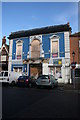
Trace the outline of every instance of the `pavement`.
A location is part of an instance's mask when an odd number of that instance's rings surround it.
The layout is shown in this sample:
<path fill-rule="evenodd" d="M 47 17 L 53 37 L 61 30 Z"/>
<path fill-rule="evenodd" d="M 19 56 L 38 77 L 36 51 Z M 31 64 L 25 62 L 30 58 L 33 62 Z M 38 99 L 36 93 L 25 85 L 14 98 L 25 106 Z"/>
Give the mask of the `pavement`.
<path fill-rule="evenodd" d="M 78 84 L 75 85 L 75 86 L 72 84 L 63 84 L 59 83 L 58 85 L 61 89 L 67 91 L 65 90 L 71 91 L 75 91 L 80 93 L 80 85 Z"/>

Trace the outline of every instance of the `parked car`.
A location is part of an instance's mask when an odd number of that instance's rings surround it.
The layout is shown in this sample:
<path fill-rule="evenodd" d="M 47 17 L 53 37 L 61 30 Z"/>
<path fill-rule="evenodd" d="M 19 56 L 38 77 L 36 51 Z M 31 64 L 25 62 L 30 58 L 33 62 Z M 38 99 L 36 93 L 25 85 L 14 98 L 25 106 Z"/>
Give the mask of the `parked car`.
<path fill-rule="evenodd" d="M 37 88 L 38 87 L 43 86 L 47 86 L 52 88 L 56 86 L 58 86 L 58 82 L 57 79 L 54 79 L 56 78 L 52 75 L 40 75 L 36 81 Z"/>
<path fill-rule="evenodd" d="M 34 77 L 28 76 L 20 76 L 17 80 L 16 85 L 19 86 L 32 87 L 36 85 L 36 79 L 35 81 Z"/>
<path fill-rule="evenodd" d="M 36 80 L 34 76 L 29 76 L 29 87 L 35 87 L 36 85 Z"/>

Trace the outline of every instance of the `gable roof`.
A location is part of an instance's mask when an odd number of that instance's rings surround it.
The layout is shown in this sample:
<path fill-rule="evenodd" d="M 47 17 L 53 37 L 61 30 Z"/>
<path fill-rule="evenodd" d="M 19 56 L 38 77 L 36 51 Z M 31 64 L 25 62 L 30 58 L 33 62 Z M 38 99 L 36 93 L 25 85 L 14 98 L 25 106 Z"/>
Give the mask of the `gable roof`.
<path fill-rule="evenodd" d="M 69 26 L 69 22 L 68 24 L 64 24 L 60 25 L 50 26 L 39 28 L 38 28 L 27 30 L 23 31 L 25 30 L 22 31 L 18 31 L 14 32 L 9 35 L 8 39 L 20 38 L 21 37 L 26 37 L 34 35 L 45 34 L 58 32 L 69 31 L 71 31 L 71 27 Z"/>
<path fill-rule="evenodd" d="M 1 47 L 0 53 L 2 50 L 4 46 L 6 51 L 8 54 L 9 52 L 9 45 L 5 44 L 4 43 Z"/>

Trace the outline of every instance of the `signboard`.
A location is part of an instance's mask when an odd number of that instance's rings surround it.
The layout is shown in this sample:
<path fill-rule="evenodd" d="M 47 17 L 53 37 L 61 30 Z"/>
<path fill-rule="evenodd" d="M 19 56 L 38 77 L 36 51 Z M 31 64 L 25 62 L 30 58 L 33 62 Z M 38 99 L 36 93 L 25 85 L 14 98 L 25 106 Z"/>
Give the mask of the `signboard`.
<path fill-rule="evenodd" d="M 27 61 L 25 60 L 23 60 L 23 64 L 27 64 Z"/>
<path fill-rule="evenodd" d="M 53 53 L 52 55 L 53 59 L 54 57 L 58 57 L 58 53 Z"/>
<path fill-rule="evenodd" d="M 21 55 L 17 55 L 17 59 L 21 59 Z"/>
<path fill-rule="evenodd" d="M 62 59 L 53 59 L 53 65 L 60 66 L 62 65 Z"/>

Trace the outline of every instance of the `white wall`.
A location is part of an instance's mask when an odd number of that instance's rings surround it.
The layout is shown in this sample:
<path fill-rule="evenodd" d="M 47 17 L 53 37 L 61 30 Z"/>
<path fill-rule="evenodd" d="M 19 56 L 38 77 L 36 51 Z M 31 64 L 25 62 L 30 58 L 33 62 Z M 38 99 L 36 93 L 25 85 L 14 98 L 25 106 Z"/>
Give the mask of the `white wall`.
<path fill-rule="evenodd" d="M 70 41 L 69 36 L 69 32 L 64 32 L 64 36 L 65 46 L 65 58 L 71 59 L 70 58 Z"/>
<path fill-rule="evenodd" d="M 9 49 L 9 57 L 8 70 L 9 74 L 11 70 L 12 58 L 12 50 L 13 40 L 10 40 Z"/>
<path fill-rule="evenodd" d="M 48 75 L 49 69 L 48 71 L 49 67 L 48 69 L 48 63 L 43 63 L 42 68 L 42 74 L 47 75 Z"/>

